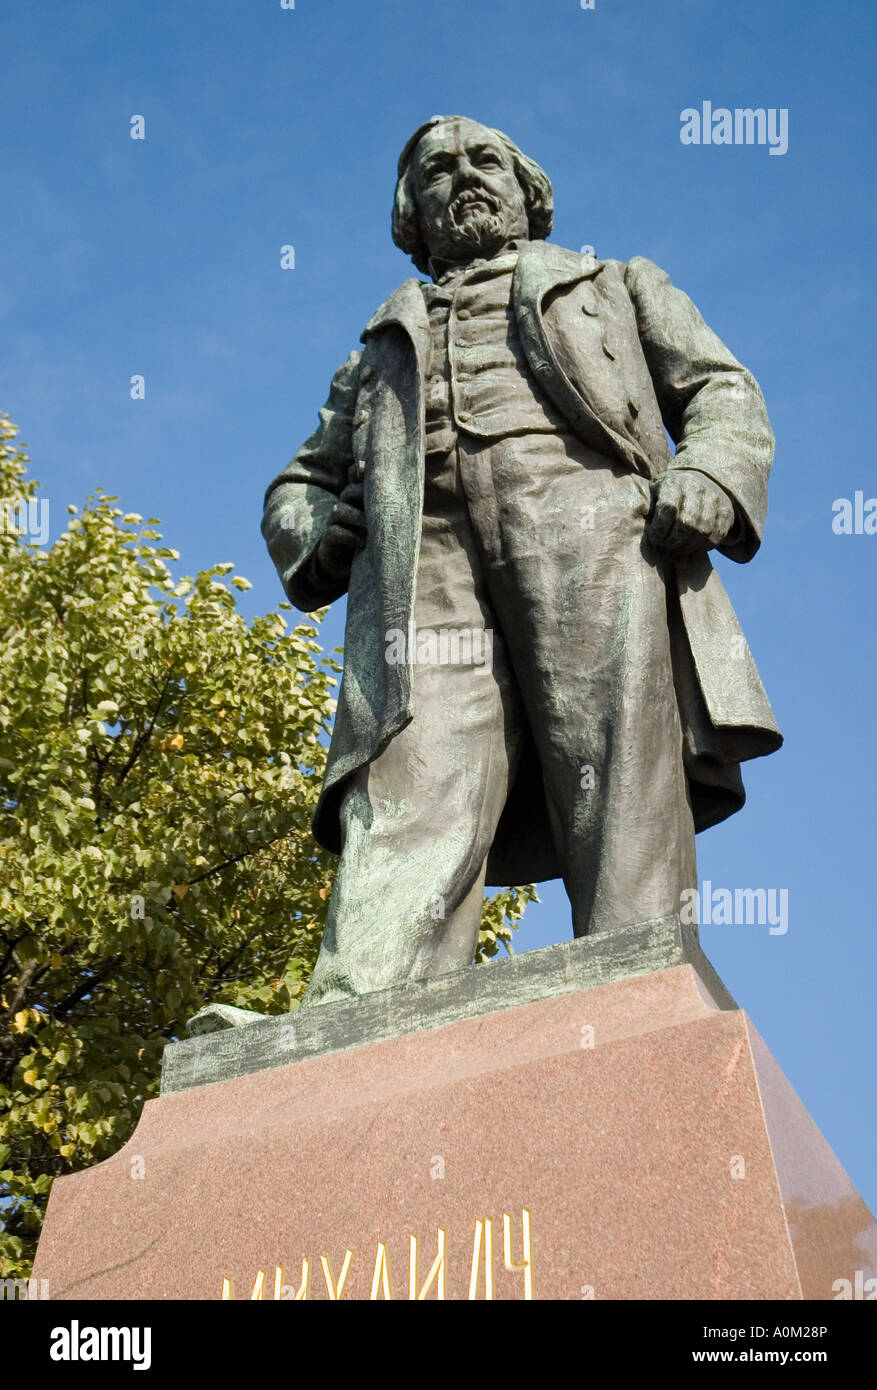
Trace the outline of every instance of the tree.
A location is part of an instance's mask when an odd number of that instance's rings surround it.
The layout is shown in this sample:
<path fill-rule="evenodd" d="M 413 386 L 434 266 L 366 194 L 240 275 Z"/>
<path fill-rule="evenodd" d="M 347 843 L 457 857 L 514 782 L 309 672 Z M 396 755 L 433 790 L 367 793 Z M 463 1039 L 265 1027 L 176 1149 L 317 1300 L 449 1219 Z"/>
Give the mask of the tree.
<path fill-rule="evenodd" d="M 41 502 L 8 416 L 0 415 L 0 932 L 0 1276 L 27 1276 L 52 1178 L 107 1158 L 130 1138 L 144 1100 L 157 1093 L 163 1045 L 185 1034 L 185 1020 L 207 1003 L 227 1003 L 275 1015 L 297 1007 L 317 956 L 335 860 L 314 843 L 309 825 L 325 765 L 337 661 L 322 655 L 316 637 L 321 614 L 290 628 L 281 610 L 248 621 L 237 611 L 234 591 L 251 587 L 227 562 L 176 580 L 169 569 L 178 553 L 162 545 L 155 520 L 124 512 L 102 493 L 71 514 L 67 530 L 48 548 L 27 537 L 26 519 Z M 486 900 L 479 954 L 484 959 L 508 941 L 533 890 L 512 888 Z"/>

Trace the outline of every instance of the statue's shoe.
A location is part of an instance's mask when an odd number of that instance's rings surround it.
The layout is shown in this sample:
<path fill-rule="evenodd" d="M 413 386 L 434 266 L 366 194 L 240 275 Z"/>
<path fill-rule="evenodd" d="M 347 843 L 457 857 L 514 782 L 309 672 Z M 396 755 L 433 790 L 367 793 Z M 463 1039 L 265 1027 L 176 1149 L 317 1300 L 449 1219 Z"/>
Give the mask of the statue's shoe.
<path fill-rule="evenodd" d="M 235 1028 L 240 1028 L 261 1020 L 265 1016 L 255 1012 L 228 1005 L 214 1004 L 205 1007 L 188 1020 L 187 1030 L 190 1037 L 199 1036 L 214 1032 Z"/>

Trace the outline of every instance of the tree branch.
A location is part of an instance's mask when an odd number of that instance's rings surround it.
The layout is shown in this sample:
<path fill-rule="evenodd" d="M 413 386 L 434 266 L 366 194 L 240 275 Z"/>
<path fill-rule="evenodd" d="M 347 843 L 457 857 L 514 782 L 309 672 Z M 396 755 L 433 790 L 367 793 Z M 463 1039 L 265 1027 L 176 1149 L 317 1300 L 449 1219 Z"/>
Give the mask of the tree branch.
<path fill-rule="evenodd" d="M 66 996 L 57 1004 L 51 1007 L 51 1011 L 54 1016 L 68 1014 L 72 1008 L 95 989 L 104 980 L 114 972 L 124 959 L 123 955 L 116 955 L 109 958 L 93 971 L 89 979 L 84 981 Z"/>
<path fill-rule="evenodd" d="M 8 1017 L 14 1017 L 24 1002 L 28 990 L 46 974 L 50 968 L 49 964 L 41 965 L 37 962 L 32 962 L 23 970 L 11 1002 L 6 1012 Z"/>
<path fill-rule="evenodd" d="M 125 764 L 116 778 L 116 785 L 120 786 L 128 774 L 151 736 L 156 722 L 162 710 L 162 706 L 169 687 L 173 678 L 173 668 L 168 673 L 163 684 L 156 707 L 150 718 L 146 728 L 135 740 L 130 754 Z"/>
<path fill-rule="evenodd" d="M 217 865 L 188 881 L 188 886 L 192 886 L 204 880 L 220 873 L 226 868 L 243 859 L 259 851 L 264 846 L 257 846 L 248 848 Z"/>

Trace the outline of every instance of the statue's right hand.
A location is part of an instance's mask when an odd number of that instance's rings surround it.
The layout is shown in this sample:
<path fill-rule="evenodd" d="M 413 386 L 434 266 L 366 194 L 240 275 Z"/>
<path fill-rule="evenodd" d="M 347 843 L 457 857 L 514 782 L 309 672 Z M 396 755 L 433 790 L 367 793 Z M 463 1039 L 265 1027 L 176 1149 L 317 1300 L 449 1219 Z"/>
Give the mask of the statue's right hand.
<path fill-rule="evenodd" d="M 354 553 L 365 545 L 367 524 L 363 508 L 363 483 L 351 483 L 342 490 L 332 512 L 330 523 L 317 548 L 316 557 L 317 565 L 330 577 L 340 579 L 349 573 Z"/>

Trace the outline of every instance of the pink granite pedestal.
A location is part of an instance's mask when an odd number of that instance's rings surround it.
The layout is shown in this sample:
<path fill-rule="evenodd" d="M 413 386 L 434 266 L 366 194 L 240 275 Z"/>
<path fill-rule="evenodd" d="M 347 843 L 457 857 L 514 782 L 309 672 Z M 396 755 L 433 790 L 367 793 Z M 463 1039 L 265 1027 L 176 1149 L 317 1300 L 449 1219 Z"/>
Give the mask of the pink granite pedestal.
<path fill-rule="evenodd" d="M 410 1297 L 412 1236 L 416 1236 L 416 1290 L 421 1292 L 443 1239 L 444 1261 L 426 1296 L 447 1298 L 544 1299 L 834 1299 L 843 1279 L 856 1288 L 877 1275 L 877 1228 L 870 1213 L 743 1012 L 718 1010 L 690 963 L 656 973 L 550 998 L 149 1100 L 131 1142 L 113 1159 L 55 1183 L 33 1274 L 49 1279 L 52 1299 L 209 1299 L 250 1297 L 255 1283 L 265 1298 L 296 1296 L 307 1260 L 306 1297 L 325 1300 L 345 1269 L 341 1298 Z M 525 1227 L 529 1233 L 529 1271 L 521 1268 Z"/>

